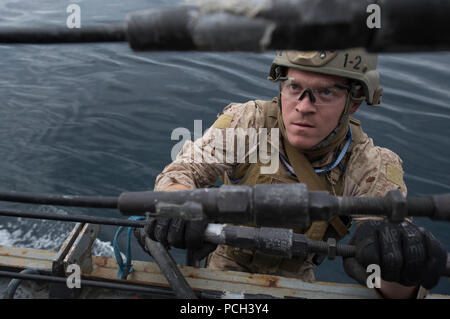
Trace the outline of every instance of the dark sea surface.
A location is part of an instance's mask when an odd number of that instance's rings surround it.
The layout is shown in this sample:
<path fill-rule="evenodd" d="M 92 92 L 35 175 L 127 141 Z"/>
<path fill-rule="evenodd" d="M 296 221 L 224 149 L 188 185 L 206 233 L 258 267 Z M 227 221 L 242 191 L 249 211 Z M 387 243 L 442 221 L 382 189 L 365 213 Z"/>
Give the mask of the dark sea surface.
<path fill-rule="evenodd" d="M 124 191 L 152 190 L 157 175 L 171 160 L 171 150 L 179 140 L 171 140 L 171 132 L 179 126 L 194 131 L 194 120 L 203 120 L 203 130 L 207 129 L 227 104 L 255 99 L 270 99 L 277 94 L 277 86 L 266 80 L 273 54 L 171 52 L 135 53 L 124 43 L 110 44 L 56 45 L 0 45 L 0 97 L 0 189 L 44 193 L 115 196 Z M 356 115 L 375 144 L 392 149 L 403 159 L 406 181 L 410 196 L 450 193 L 450 91 L 450 53 L 381 54 L 378 59 L 384 93 L 382 106 L 374 108 L 363 105 Z M 55 25 L 65 27 L 68 14 L 65 9 L 71 2 L 81 6 L 81 26 L 100 23 L 122 22 L 128 12 L 143 9 L 175 6 L 177 1 L 97 0 L 70 1 L 50 0 L 0 0 L 0 27 L 9 26 L 26 27 Z M 0 244 L 57 250 L 74 224 L 69 223 L 0 217 Z M 121 217 L 117 211 L 20 205 L 2 202 L 2 208 L 18 207 L 65 214 L 78 213 L 96 216 Z M 315 273 L 319 281 L 354 282 L 345 273 L 339 260 L 324 262 Z M 450 250 L 450 224 L 417 218 L 416 223 L 427 228 Z M 94 248 L 94 253 L 112 257 L 112 242 L 116 227 L 104 226 Z M 450 294 L 450 281 L 444 277 L 432 292 Z M 133 239 L 133 258 L 149 260 Z M 184 264 L 184 251 L 172 250 L 174 257 L 180 264 Z M 123 239 L 120 246 L 126 247 Z"/>

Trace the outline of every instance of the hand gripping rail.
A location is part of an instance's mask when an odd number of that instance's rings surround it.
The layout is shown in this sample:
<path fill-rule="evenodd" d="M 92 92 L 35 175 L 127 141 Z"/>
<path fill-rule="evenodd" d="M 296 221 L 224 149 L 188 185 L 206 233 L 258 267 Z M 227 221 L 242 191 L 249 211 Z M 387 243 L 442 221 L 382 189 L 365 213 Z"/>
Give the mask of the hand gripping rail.
<path fill-rule="evenodd" d="M 217 224 L 209 224 L 206 229 L 204 235 L 204 241 L 215 244 L 223 244 L 244 249 L 257 250 L 264 253 L 290 258 L 294 256 L 304 258 L 310 253 L 325 255 L 332 261 L 336 256 L 347 257 L 354 257 L 356 252 L 355 246 L 351 245 L 336 243 L 335 238 L 329 238 L 327 242 L 310 240 L 305 235 L 294 233 L 292 229 L 288 229 L 265 227 L 258 228 L 245 226 L 240 226 Z M 450 277 L 450 256 L 447 252 L 447 264 L 443 276 Z"/>

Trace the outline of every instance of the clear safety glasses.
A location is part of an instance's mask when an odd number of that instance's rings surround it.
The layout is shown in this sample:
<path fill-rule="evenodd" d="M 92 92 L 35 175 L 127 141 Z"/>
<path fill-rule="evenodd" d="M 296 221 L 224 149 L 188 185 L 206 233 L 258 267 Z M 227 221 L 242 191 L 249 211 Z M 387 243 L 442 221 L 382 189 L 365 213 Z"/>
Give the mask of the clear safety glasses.
<path fill-rule="evenodd" d="M 346 97 L 351 88 L 350 86 L 342 84 L 333 84 L 329 86 L 321 86 L 313 88 L 304 88 L 293 78 L 281 78 L 281 93 L 284 98 L 289 102 L 295 102 L 302 101 L 306 94 L 309 94 L 309 99 L 313 105 L 322 106 L 330 105 L 334 104 L 338 102 Z"/>

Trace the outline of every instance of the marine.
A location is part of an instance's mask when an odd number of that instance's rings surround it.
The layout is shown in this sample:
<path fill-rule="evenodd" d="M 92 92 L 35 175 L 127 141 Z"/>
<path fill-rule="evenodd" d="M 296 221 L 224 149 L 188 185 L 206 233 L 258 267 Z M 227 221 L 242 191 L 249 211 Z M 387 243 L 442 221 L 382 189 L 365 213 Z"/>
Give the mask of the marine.
<path fill-rule="evenodd" d="M 364 131 L 360 122 L 352 117 L 364 101 L 370 106 L 380 105 L 383 91 L 379 83 L 379 74 L 377 70 L 377 56 L 366 52 L 362 49 L 350 49 L 342 51 L 281 51 L 277 53 L 270 69 L 268 79 L 279 84 L 279 94 L 270 101 L 258 100 L 228 105 L 209 130 L 198 140 L 186 142 L 174 161 L 165 168 L 156 180 L 155 191 L 173 191 L 204 187 L 215 183 L 218 177 L 222 178 L 225 184 L 254 185 L 258 184 L 305 183 L 309 190 L 324 190 L 338 196 L 377 197 L 383 196 L 390 190 L 400 190 L 405 197 L 407 189 L 403 179 L 402 161 L 398 155 L 388 149 L 374 145 L 373 141 Z M 349 243 L 356 245 L 356 257 L 344 259 L 344 268 L 348 275 L 360 282 L 364 282 L 366 267 L 371 264 L 380 265 L 382 280 L 378 293 L 385 298 L 407 298 L 422 297 L 426 290 L 436 286 L 446 262 L 446 253 L 441 243 L 428 231 L 418 227 L 410 219 L 396 225 L 381 218 L 366 216 L 351 216 L 357 228 Z M 313 269 L 319 265 L 324 256 L 311 254 L 301 260 L 297 258 L 288 259 L 220 244 L 207 258 L 207 268 L 277 275 L 296 278 L 309 282 L 315 281 Z M 190 241 L 190 232 L 200 230 L 182 219 L 149 219 L 145 235 L 166 245 L 179 248 L 194 247 Z M 228 149 L 237 144 L 224 141 L 225 131 L 232 129 L 241 129 L 244 135 L 250 129 L 266 128 L 269 133 L 274 127 L 279 130 L 276 151 L 273 151 L 273 138 L 266 138 L 254 146 L 247 137 L 245 150 L 246 162 L 238 161 L 234 152 L 235 162 L 223 161 Z M 346 236 L 352 221 L 340 216 L 327 221 L 312 223 L 308 229 L 293 229 L 299 233 L 305 233 L 310 239 L 321 240 L 332 237 L 339 239 Z M 271 150 L 271 159 L 280 160 L 276 172 L 266 173 L 263 168 L 269 164 L 247 160 L 262 147 Z M 192 160 L 199 154 L 209 156 L 200 163 Z M 136 235 L 142 247 L 143 239 Z M 217 130 L 224 132 L 217 135 Z"/>

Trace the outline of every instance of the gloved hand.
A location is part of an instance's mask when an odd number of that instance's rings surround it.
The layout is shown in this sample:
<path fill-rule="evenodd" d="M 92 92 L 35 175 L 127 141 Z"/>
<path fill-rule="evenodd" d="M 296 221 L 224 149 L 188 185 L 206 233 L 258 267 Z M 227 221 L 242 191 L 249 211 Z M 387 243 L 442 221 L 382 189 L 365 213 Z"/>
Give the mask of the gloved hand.
<path fill-rule="evenodd" d="M 365 286 L 368 274 L 365 270 L 370 263 L 379 265 L 381 272 L 381 278 L 386 281 L 396 282 L 405 286 L 414 286 L 421 285 L 427 289 L 434 287 L 438 282 L 445 269 L 447 260 L 447 253 L 440 242 L 428 231 L 406 221 L 398 224 L 391 223 L 384 221 L 367 221 L 360 225 L 348 244 L 356 245 L 356 256 L 344 259 L 344 268 L 347 274 Z"/>
<path fill-rule="evenodd" d="M 199 249 L 203 244 L 203 235 L 208 222 L 204 221 L 188 221 L 177 218 L 167 218 L 159 217 L 161 218 L 147 217 L 146 224 L 143 229 L 135 228 L 134 233 L 137 240 L 141 247 L 145 250 L 145 237 L 149 237 L 151 239 L 159 242 L 167 248 L 170 246 L 183 249 Z"/>

